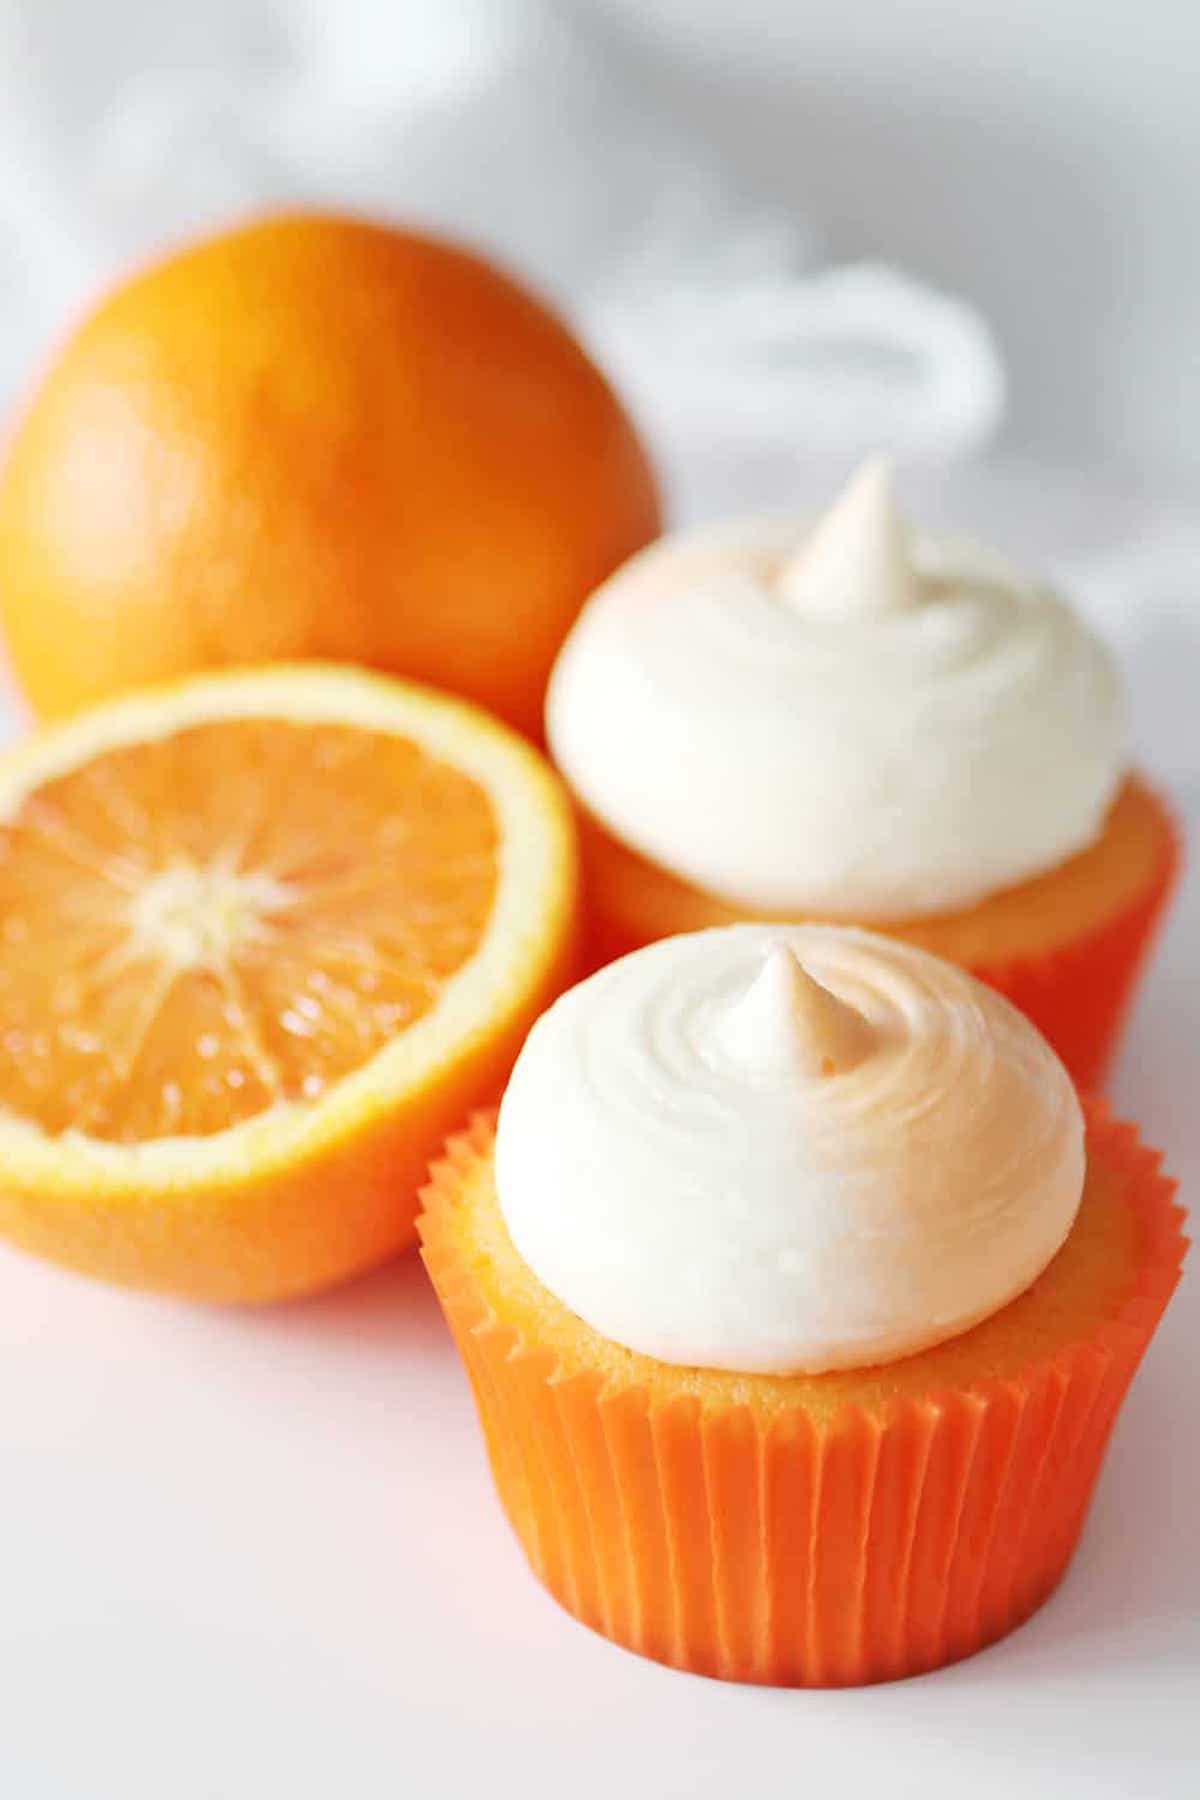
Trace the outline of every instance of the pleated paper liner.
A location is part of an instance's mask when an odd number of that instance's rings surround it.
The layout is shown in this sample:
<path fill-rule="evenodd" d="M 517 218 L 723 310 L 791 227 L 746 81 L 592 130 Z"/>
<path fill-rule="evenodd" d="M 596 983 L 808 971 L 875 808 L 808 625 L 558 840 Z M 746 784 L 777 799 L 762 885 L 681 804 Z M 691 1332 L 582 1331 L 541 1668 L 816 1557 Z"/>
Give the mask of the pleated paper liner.
<path fill-rule="evenodd" d="M 863 922 L 953 960 L 1014 1001 L 1049 1039 L 1081 1090 L 1096 1091 L 1108 1073 L 1141 972 L 1175 884 L 1181 859 L 1181 836 L 1168 805 L 1141 777 L 1136 777 L 1119 805 L 1137 813 L 1140 827 L 1153 833 L 1151 854 L 1140 844 L 1147 871 L 1128 896 L 1083 929 L 1057 935 L 1052 947 L 1027 955 L 990 957 L 979 952 L 979 940 L 988 936 L 989 901 L 981 910 L 891 925 Z M 637 856 L 585 816 L 580 820 L 585 876 L 586 962 L 589 972 L 659 937 L 765 915 L 743 912 L 685 884 Z M 1056 902 L 1060 885 L 1055 874 L 1029 885 L 1039 911 Z M 1073 865 L 1064 865 L 1075 891 L 1095 871 L 1087 852 Z M 1002 898 L 1006 908 L 1024 889 Z"/>
<path fill-rule="evenodd" d="M 976 976 L 1009 998 L 1046 1035 L 1081 1090 L 1094 1092 L 1104 1084 L 1119 1045 L 1122 1030 L 1136 993 L 1138 981 L 1177 881 L 1182 858 L 1181 835 L 1171 812 L 1159 801 L 1165 828 L 1162 849 L 1152 880 L 1141 894 L 1094 929 L 1042 955 L 995 964 L 981 963 L 971 967 Z"/>
<path fill-rule="evenodd" d="M 908 1676 L 970 1654 L 1020 1624 L 1054 1589 L 1074 1550 L 1117 1409 L 1179 1276 L 1186 1240 L 1157 1156 L 1095 1103 L 1088 1107 L 1089 1176 L 1083 1206 L 1068 1244 L 1026 1296 L 954 1342 L 880 1369 L 808 1378 L 746 1377 L 668 1367 L 601 1339 L 544 1290 L 511 1247 L 494 1197 L 491 1116 L 478 1116 L 433 1172 L 420 1225 L 424 1257 L 472 1383 L 499 1496 L 536 1575 L 570 1613 L 621 1645 L 676 1667 L 732 1680 L 787 1685 L 851 1685 Z"/>

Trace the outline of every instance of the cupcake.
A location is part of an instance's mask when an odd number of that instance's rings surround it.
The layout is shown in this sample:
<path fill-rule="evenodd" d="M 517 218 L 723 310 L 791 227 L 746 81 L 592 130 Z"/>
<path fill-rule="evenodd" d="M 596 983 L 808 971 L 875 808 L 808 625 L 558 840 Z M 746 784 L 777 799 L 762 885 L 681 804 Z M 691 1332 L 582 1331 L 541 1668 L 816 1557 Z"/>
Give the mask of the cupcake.
<path fill-rule="evenodd" d="M 961 964 L 1014 1000 L 1043 1029 L 1079 1084 L 1095 1085 L 1105 1072 L 1142 961 L 1172 885 L 1178 846 L 1167 808 L 1129 764 L 1120 683 L 1111 656 L 1064 601 L 975 543 L 912 532 L 897 513 L 886 463 L 869 463 L 812 531 L 779 519 L 750 520 L 669 538 L 637 556 L 594 594 L 562 649 L 547 693 L 547 737 L 581 809 L 593 964 L 668 935 L 748 919 L 831 919 L 882 929 Z"/>
<path fill-rule="evenodd" d="M 1081 1102 L 1060 1060 L 1016 1008 L 961 970 L 897 939 L 836 927 L 743 925 L 666 939 L 607 967 L 557 1001 L 528 1037 L 498 1115 L 478 1117 L 433 1172 L 420 1225 L 425 1259 L 470 1376 L 500 1497 L 535 1573 L 569 1612 L 623 1646 L 680 1668 L 735 1680 L 790 1685 L 852 1685 L 918 1673 L 973 1652 L 1024 1620 L 1053 1590 L 1074 1550 L 1116 1411 L 1178 1277 L 1185 1240 L 1157 1157 L 1095 1102 Z"/>

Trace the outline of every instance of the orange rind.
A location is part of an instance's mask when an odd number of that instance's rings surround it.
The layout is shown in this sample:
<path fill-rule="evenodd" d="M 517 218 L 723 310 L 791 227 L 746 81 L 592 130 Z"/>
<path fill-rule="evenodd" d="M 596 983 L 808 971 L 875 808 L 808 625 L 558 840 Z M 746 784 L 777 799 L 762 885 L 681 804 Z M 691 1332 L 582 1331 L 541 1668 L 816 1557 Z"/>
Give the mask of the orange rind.
<path fill-rule="evenodd" d="M 562 641 L 589 592 L 661 529 L 657 479 L 621 400 L 565 324 L 507 274 L 467 249 L 418 232 L 343 214 L 297 211 L 245 221 L 126 274 L 66 336 L 14 420 L 0 459 L 0 617 L 14 671 L 39 718 L 58 718 L 127 690 L 203 671 L 308 658 L 367 666 L 466 696 L 538 740 L 547 677 Z"/>

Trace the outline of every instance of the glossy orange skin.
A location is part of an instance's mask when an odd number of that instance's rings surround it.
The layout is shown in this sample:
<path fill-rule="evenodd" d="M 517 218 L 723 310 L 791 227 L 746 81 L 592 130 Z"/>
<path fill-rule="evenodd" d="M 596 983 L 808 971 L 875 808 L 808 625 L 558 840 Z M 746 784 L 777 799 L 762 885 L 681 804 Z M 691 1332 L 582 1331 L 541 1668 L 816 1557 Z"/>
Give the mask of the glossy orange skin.
<path fill-rule="evenodd" d="M 104 299 L 63 346 L 14 429 L 0 475 L 0 614 L 17 674 L 38 714 L 57 717 L 113 692 L 205 668 L 309 657 L 360 662 L 466 694 L 538 739 L 545 682 L 560 642 L 589 590 L 660 529 L 656 480 L 630 421 L 605 380 L 561 322 L 510 279 L 476 256 L 422 236 L 344 217 L 298 214 L 269 218 L 200 243 L 136 274 Z"/>

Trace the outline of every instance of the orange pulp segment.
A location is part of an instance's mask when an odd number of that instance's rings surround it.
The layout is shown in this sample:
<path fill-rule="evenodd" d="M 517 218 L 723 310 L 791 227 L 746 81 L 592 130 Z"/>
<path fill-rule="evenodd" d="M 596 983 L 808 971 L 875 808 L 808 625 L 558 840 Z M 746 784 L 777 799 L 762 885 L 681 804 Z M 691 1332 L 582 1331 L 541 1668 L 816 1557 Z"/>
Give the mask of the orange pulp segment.
<path fill-rule="evenodd" d="M 411 738 L 320 723 L 236 718 L 191 726 L 167 737 L 112 749 L 34 790 L 0 831 L 0 1103 L 52 1134 L 73 1130 L 120 1144 L 221 1131 L 279 1102 L 313 1099 L 426 1012 L 442 986 L 477 948 L 491 908 L 497 880 L 497 827 L 487 795 L 470 777 L 430 756 Z"/>

